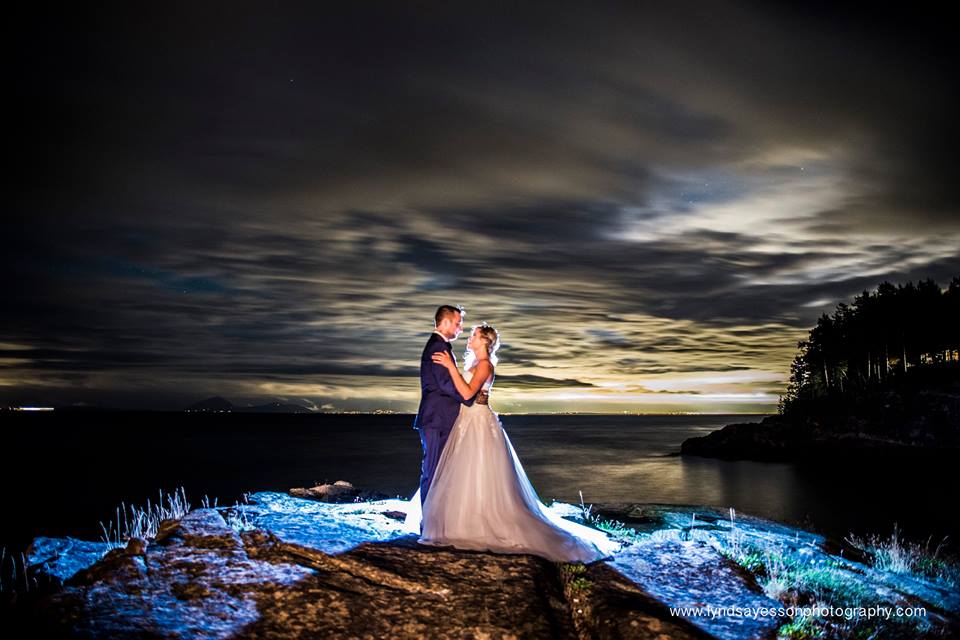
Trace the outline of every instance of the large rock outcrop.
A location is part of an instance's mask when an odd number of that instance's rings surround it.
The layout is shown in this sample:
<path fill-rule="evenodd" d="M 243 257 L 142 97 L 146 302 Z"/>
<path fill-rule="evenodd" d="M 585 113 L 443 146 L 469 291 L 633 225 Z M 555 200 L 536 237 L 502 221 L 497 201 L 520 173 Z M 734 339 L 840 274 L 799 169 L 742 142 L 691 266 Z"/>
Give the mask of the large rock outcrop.
<path fill-rule="evenodd" d="M 37 537 L 28 553 L 31 575 L 47 577 L 47 589 L 20 602 L 5 629 L 35 637 L 114 638 L 773 638 L 784 618 L 773 616 L 713 616 L 670 610 L 677 607 L 776 607 L 781 603 L 766 596 L 748 571 L 727 559 L 714 543 L 731 535 L 759 540 L 816 561 L 821 557 L 837 561 L 819 536 L 757 518 L 742 517 L 735 523 L 711 508 L 658 505 L 606 505 L 600 510 L 631 527 L 620 552 L 590 565 L 555 563 L 533 555 L 487 553 L 419 545 L 404 521 L 405 500 L 387 500 L 336 504 L 271 492 L 253 493 L 248 504 L 191 511 L 181 519 L 165 521 L 154 540 L 131 539 L 124 547 Z M 944 611 L 959 608 L 956 596 L 935 588 L 883 583 L 891 599 L 921 598 Z M 566 517 L 576 516 L 578 508 L 559 503 L 550 507 Z M 864 573 L 864 567 L 845 559 L 853 571 Z"/>
<path fill-rule="evenodd" d="M 916 391 L 882 391 L 847 401 L 825 402 L 791 414 L 768 416 L 758 423 L 735 423 L 703 436 L 685 439 L 681 445 L 681 454 L 730 459 L 743 459 L 767 461 L 788 461 L 813 456 L 867 452 L 894 452 L 900 455 L 939 455 L 945 452 L 953 454 L 960 452 L 960 388 Z"/>
<path fill-rule="evenodd" d="M 752 603 L 774 603 L 732 569 L 727 561 L 702 542 L 673 540 L 649 547 L 635 546 L 627 558 L 658 558 L 663 573 L 639 570 L 632 576 L 613 560 L 587 566 L 558 564 L 530 554 L 496 554 L 421 546 L 403 524 L 403 501 L 332 504 L 266 492 L 252 495 L 250 504 L 227 509 L 195 509 L 178 521 L 166 521 L 155 540 L 133 539 L 122 548 L 38 538 L 29 551 L 34 572 L 46 572 L 52 582 L 62 581 L 62 586 L 22 606 L 19 622 L 33 634 L 56 637 L 167 638 L 340 637 L 637 638 L 770 637 L 777 621 L 754 621 L 749 629 L 715 620 L 692 621 L 670 613 L 669 606 L 692 603 L 710 593 L 712 581 L 722 574 L 724 597 Z M 668 585 L 700 585 L 688 592 Z"/>

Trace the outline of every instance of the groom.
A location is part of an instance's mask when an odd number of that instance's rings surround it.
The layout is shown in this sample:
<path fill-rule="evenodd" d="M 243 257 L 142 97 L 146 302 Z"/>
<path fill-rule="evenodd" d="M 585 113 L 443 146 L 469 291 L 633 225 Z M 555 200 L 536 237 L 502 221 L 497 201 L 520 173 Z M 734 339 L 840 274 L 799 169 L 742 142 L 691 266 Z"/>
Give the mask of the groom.
<path fill-rule="evenodd" d="M 420 364 L 421 400 L 413 428 L 419 431 L 423 448 L 423 457 L 420 484 L 421 507 L 430 487 L 437 464 L 451 430 L 459 414 L 461 404 L 486 403 L 486 393 L 482 391 L 467 400 L 459 394 L 447 370 L 442 366 L 432 361 L 432 354 L 445 349 L 457 362 L 451 344 L 463 331 L 463 307 L 444 305 L 438 308 L 435 315 L 435 329 L 429 338 L 423 351 Z"/>

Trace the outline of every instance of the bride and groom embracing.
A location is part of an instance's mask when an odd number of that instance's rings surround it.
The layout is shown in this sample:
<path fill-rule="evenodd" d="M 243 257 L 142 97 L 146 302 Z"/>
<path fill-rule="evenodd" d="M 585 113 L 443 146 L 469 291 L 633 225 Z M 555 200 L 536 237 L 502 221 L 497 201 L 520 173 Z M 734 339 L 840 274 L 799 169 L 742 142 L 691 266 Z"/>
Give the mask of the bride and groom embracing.
<path fill-rule="evenodd" d="M 484 323 L 473 328 L 468 341 L 463 373 L 458 368 L 451 344 L 463 331 L 464 308 L 445 305 L 436 309 L 434 329 L 421 356 L 420 375 L 422 396 L 414 427 L 420 434 L 424 452 L 419 490 L 411 497 L 406 526 L 420 531 L 420 544 L 505 553 L 529 553 L 562 562 L 590 562 L 608 557 L 619 547 L 602 532 L 564 519 L 550 511 L 538 498 L 499 419 L 486 402 L 493 383 L 500 341 L 498 331 Z"/>

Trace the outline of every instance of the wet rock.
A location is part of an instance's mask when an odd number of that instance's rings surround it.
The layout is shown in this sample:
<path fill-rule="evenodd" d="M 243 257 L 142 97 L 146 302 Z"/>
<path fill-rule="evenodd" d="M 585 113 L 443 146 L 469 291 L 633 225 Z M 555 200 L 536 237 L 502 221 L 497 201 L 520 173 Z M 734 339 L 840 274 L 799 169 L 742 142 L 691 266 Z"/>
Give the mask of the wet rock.
<path fill-rule="evenodd" d="M 378 492 L 364 491 L 357 488 L 347 481 L 339 480 L 331 484 L 322 484 L 309 488 L 292 488 L 287 492 L 293 497 L 317 500 L 323 502 L 338 503 L 364 501 L 384 499 L 389 497 Z"/>
<path fill-rule="evenodd" d="M 125 553 L 128 555 L 143 555 L 145 554 L 148 543 L 146 539 L 138 537 L 133 537 L 129 539 L 127 544 L 124 548 Z"/>
<path fill-rule="evenodd" d="M 325 503 L 312 500 L 306 500 L 275 492 L 258 492 L 249 496 L 249 503 L 238 507 L 239 512 L 250 527 L 269 531 L 285 542 L 311 547 L 332 554 L 344 552 L 364 542 L 388 540 L 413 532 L 404 526 L 404 522 L 391 517 L 386 513 L 405 510 L 405 501 L 395 499 L 372 502 L 350 503 Z"/>
<path fill-rule="evenodd" d="M 668 607 L 693 609 L 698 607 L 759 609 L 763 607 L 774 609 L 780 606 L 779 602 L 764 595 L 761 589 L 749 575 L 704 541 L 682 540 L 678 537 L 651 537 L 626 549 L 610 563 L 640 589 Z M 713 637 L 734 639 L 772 637 L 780 625 L 788 621 L 774 616 L 757 617 L 724 615 L 690 615 L 690 621 Z"/>
<path fill-rule="evenodd" d="M 66 581 L 64 589 L 32 604 L 28 617 L 31 629 L 42 635 L 78 637 L 226 637 L 259 617 L 256 593 L 269 593 L 313 574 L 313 570 L 296 564 L 255 560 L 249 557 L 237 533 L 213 510 L 200 509 L 188 514 L 174 526 L 167 526 L 167 536 L 161 541 L 150 541 L 142 555 L 132 555 L 122 548 L 112 550 L 99 561 Z"/>
<path fill-rule="evenodd" d="M 666 540 L 703 543 L 717 551 L 729 551 L 736 548 L 762 550 L 790 565 L 801 565 L 815 573 L 829 567 L 835 583 L 845 582 L 866 593 L 872 593 L 880 604 L 895 606 L 910 603 L 926 607 L 928 621 L 943 628 L 960 628 L 960 592 L 949 585 L 919 576 L 877 569 L 864 562 L 863 554 L 848 554 L 849 546 L 823 536 L 759 517 L 706 506 L 646 505 L 645 510 L 659 514 L 664 526 L 650 535 L 649 540 Z M 723 602 L 731 591 L 718 582 L 716 592 L 711 595 L 711 602 Z M 748 584 L 754 584 L 752 575 L 732 566 Z M 629 549 L 617 556 L 613 564 L 624 562 L 633 550 Z M 636 567 L 643 567 L 639 560 L 654 554 L 647 552 L 631 563 Z M 677 566 L 681 566 L 685 560 L 678 560 Z M 656 576 L 671 575 L 654 572 Z M 651 593 L 659 587 L 650 586 Z M 638 583 L 643 581 L 639 576 L 635 576 Z"/>
<path fill-rule="evenodd" d="M 657 637 L 688 638 L 706 637 L 700 628 L 669 612 L 666 605 L 611 565 L 596 564 L 588 567 L 591 589 L 588 600 L 562 578 L 562 565 L 533 555 L 485 553 L 417 545 L 416 538 L 395 515 L 404 512 L 404 500 L 351 504 L 324 503 L 263 491 L 241 507 L 248 526 L 237 532 L 215 509 L 195 509 L 179 521 L 164 522 L 155 541 L 130 540 L 125 548 L 115 548 L 65 581 L 64 588 L 37 601 L 30 610 L 33 628 L 45 633 L 82 637 L 430 637 L 577 638 L 586 634 L 596 637 L 647 638 Z M 569 505 L 556 505 L 574 514 L 578 511 Z"/>
<path fill-rule="evenodd" d="M 300 498 L 312 499 L 327 502 L 345 502 L 352 501 L 359 495 L 360 490 L 354 487 L 351 483 L 341 480 L 331 484 L 321 484 L 311 488 L 293 488 L 289 490 L 290 495 Z"/>
<path fill-rule="evenodd" d="M 81 570 L 90 566 L 99 560 L 113 548 L 110 544 L 102 542 L 92 542 L 80 540 L 71 537 L 61 538 L 37 537 L 32 542 L 25 554 L 27 565 L 31 566 L 36 575 L 43 576 L 57 583 L 61 583 Z"/>
<path fill-rule="evenodd" d="M 575 571 L 561 570 L 561 578 L 577 631 L 581 638 L 659 638 L 682 639 L 714 637 L 683 617 L 672 614 L 667 605 L 653 597 L 620 572 L 604 563 L 595 563 Z"/>

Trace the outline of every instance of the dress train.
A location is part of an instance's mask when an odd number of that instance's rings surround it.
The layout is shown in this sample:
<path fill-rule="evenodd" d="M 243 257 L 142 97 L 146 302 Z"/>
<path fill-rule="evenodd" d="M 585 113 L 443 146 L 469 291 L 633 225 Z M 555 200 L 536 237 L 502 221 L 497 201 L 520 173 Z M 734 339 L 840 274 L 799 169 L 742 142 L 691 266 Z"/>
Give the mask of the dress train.
<path fill-rule="evenodd" d="M 405 522 L 406 529 L 419 532 L 422 518 L 421 544 L 506 553 L 532 553 L 555 561 L 570 562 L 592 562 L 609 556 L 621 547 L 601 531 L 565 519 L 554 513 L 539 500 L 497 415 L 486 405 L 476 404 L 470 407 L 463 405 L 440 457 L 430 489 L 421 511 L 419 489 L 411 499 Z"/>

